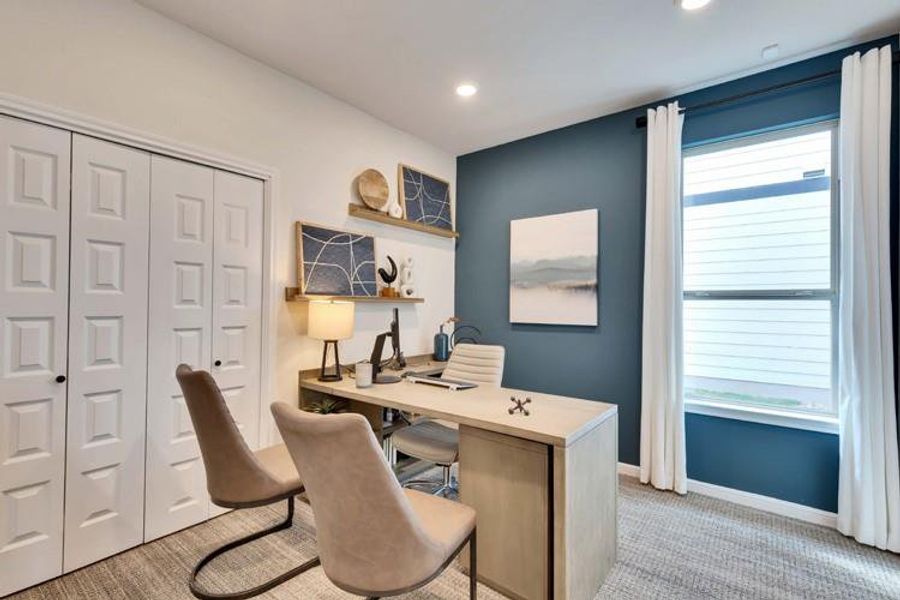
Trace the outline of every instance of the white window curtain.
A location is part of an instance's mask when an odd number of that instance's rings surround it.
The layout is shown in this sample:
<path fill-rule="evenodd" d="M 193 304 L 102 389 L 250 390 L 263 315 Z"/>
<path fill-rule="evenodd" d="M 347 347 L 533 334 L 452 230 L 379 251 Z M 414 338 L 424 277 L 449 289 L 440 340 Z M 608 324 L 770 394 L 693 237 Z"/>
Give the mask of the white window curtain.
<path fill-rule="evenodd" d="M 900 553 L 900 476 L 894 388 L 889 223 L 891 84 L 891 48 L 886 47 L 844 58 L 842 71 L 840 145 L 841 203 L 839 373 L 840 461 L 838 529 L 862 543 Z"/>
<path fill-rule="evenodd" d="M 687 488 L 685 449 L 683 388 L 681 376 L 682 348 L 682 267 L 681 148 L 683 117 L 676 102 L 648 110 L 645 250 L 643 304 L 640 480 L 657 488 L 684 494 Z"/>

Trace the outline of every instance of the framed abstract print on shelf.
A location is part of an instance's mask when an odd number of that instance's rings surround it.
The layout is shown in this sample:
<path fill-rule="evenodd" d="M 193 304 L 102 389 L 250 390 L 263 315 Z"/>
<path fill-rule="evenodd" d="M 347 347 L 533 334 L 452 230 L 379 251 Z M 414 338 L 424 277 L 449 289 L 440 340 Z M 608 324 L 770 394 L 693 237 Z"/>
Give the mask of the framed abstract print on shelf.
<path fill-rule="evenodd" d="M 425 173 L 407 165 L 400 164 L 398 168 L 398 187 L 404 220 L 442 228 L 450 231 L 454 230 L 452 205 L 449 182 Z"/>
<path fill-rule="evenodd" d="M 351 297 L 356 296 L 377 296 L 375 240 L 372 236 L 297 221 L 296 228 L 297 262 L 297 275 L 301 294 L 308 295 L 339 296 Z"/>
<path fill-rule="evenodd" d="M 509 312 L 511 323 L 593 326 L 598 325 L 598 237 L 599 217 L 597 209 L 579 211 L 510 221 L 510 267 Z"/>

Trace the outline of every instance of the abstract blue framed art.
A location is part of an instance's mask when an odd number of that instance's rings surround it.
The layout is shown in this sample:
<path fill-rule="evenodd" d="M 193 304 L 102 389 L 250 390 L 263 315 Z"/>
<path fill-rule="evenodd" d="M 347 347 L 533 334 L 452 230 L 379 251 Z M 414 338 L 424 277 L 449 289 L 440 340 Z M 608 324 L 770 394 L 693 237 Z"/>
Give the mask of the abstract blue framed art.
<path fill-rule="evenodd" d="M 425 173 L 404 164 L 400 164 L 398 170 L 400 202 L 404 212 L 404 219 L 410 221 L 454 231 L 449 182 Z"/>
<path fill-rule="evenodd" d="M 351 296 L 377 296 L 375 241 L 372 236 L 349 232 L 297 221 L 296 228 L 298 281 L 303 295 Z"/>

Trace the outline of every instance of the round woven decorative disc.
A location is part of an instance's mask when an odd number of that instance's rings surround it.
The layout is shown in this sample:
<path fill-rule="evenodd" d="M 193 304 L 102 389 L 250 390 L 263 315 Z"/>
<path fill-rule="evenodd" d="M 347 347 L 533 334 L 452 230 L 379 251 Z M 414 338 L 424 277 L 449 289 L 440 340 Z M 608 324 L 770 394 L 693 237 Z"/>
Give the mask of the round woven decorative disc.
<path fill-rule="evenodd" d="M 373 169 L 368 169 L 358 176 L 358 192 L 363 201 L 368 207 L 379 211 L 384 209 L 388 203 L 389 193 L 388 182 L 384 175 L 377 170 Z"/>

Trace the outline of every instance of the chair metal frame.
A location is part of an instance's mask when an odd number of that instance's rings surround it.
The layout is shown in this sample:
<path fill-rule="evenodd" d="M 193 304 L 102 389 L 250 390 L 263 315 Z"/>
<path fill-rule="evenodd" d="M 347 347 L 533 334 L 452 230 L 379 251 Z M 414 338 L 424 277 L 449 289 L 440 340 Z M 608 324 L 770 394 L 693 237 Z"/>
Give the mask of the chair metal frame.
<path fill-rule="evenodd" d="M 263 583 L 239 592 L 223 593 L 210 592 L 202 588 L 197 580 L 200 573 L 211 561 L 229 551 L 274 533 L 292 528 L 293 522 L 295 497 L 292 495 L 287 498 L 287 515 L 284 520 L 269 528 L 255 532 L 227 543 L 204 556 L 195 566 L 190 576 L 189 585 L 191 593 L 200 600 L 241 600 L 253 597 L 263 593 L 320 564 L 320 560 L 318 556 Z M 250 508 L 249 504 L 238 507 L 227 508 Z M 264 505 L 272 503 L 267 501 L 256 505 Z"/>
<path fill-rule="evenodd" d="M 466 545 L 469 544 L 469 600 L 477 600 L 477 552 L 476 527 L 462 542 L 446 561 L 439 567 L 435 573 L 423 581 L 411 586 L 387 592 L 383 592 L 378 596 L 369 596 L 365 591 L 349 589 L 345 586 L 339 586 L 347 592 L 365 596 L 367 600 L 377 600 L 381 598 L 395 596 L 412 592 L 428 584 L 442 574 L 455 559 Z"/>

